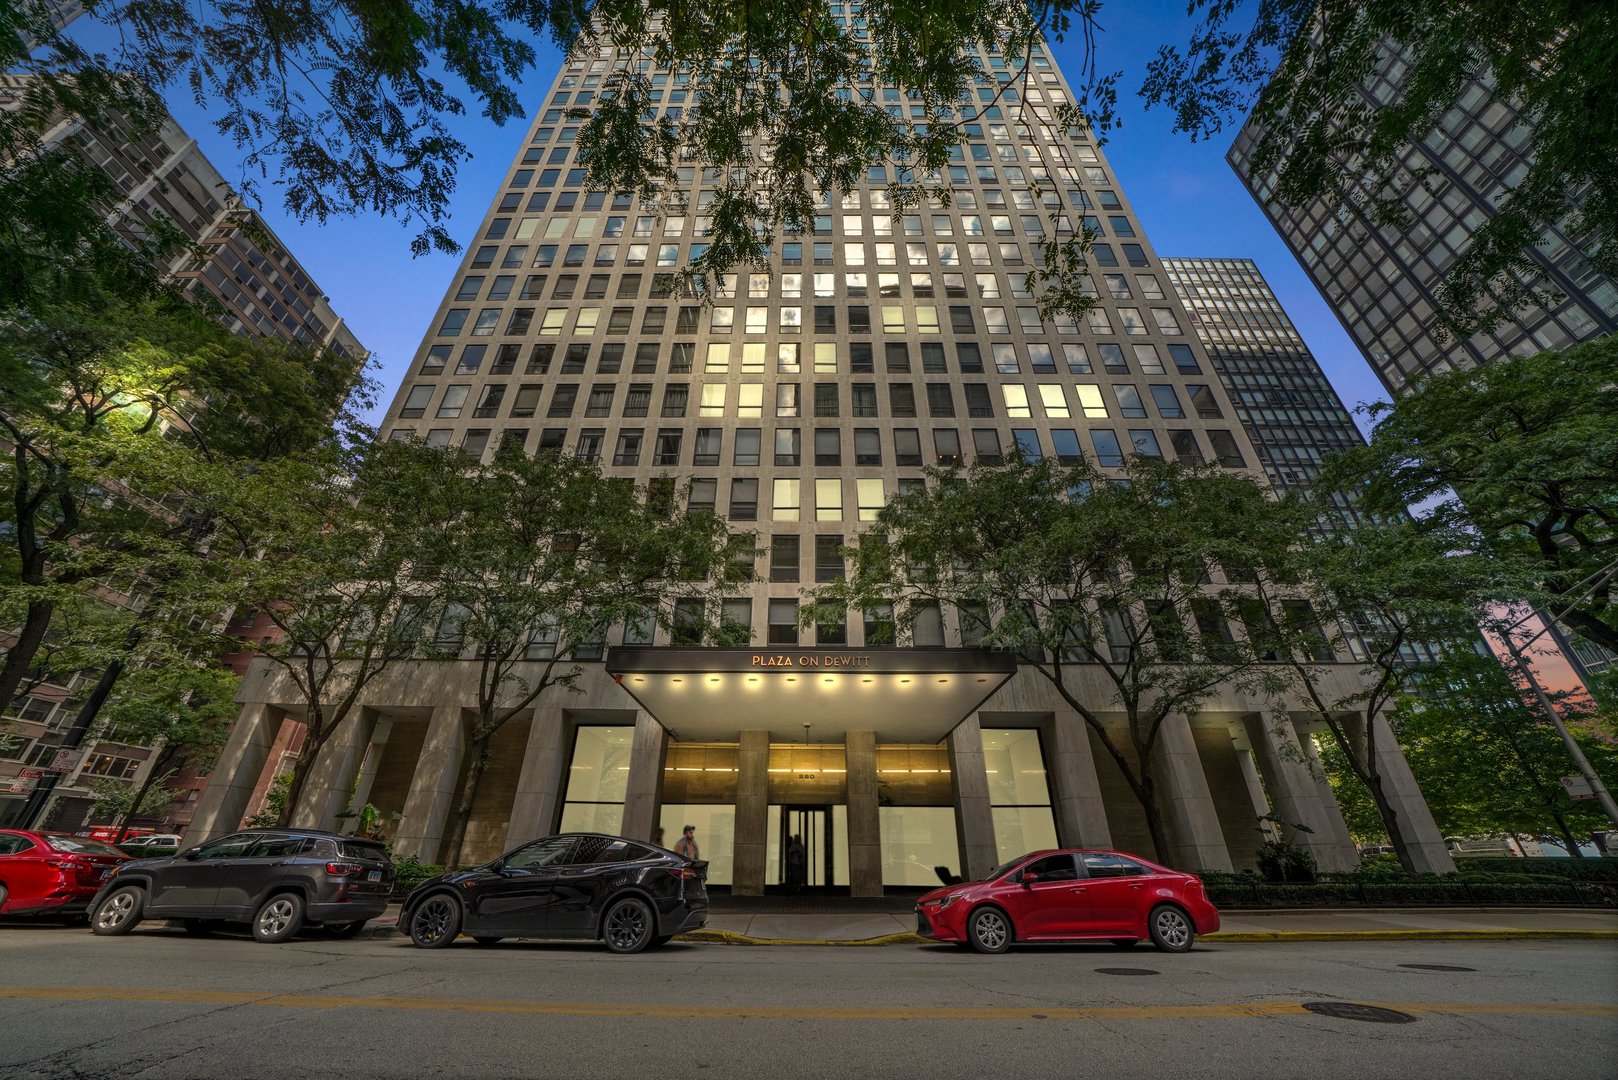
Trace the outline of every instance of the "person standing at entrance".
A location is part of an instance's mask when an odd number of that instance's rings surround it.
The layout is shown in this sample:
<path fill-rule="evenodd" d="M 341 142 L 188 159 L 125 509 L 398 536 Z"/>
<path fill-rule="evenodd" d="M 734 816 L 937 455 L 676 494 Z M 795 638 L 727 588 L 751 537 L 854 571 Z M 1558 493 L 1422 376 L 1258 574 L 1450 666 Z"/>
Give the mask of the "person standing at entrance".
<path fill-rule="evenodd" d="M 682 838 L 677 842 L 674 849 L 676 853 L 694 861 L 699 860 L 699 849 L 695 837 L 695 825 L 684 825 Z"/>
<path fill-rule="evenodd" d="M 790 892 L 796 893 L 802 890 L 805 884 L 806 870 L 806 850 L 800 836 L 795 834 L 791 837 L 786 853 L 786 882 Z"/>

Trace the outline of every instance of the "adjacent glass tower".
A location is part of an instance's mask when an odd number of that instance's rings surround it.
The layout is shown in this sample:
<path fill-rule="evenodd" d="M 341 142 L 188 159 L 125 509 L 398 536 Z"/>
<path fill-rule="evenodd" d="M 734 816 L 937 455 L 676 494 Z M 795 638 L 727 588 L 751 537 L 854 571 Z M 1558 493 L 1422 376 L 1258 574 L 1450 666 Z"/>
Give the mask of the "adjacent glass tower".
<path fill-rule="evenodd" d="M 1547 310 L 1528 308 L 1498 327 L 1463 340 L 1438 341 L 1429 330 L 1436 308 L 1434 294 L 1472 230 L 1494 213 L 1495 202 L 1517 182 L 1527 165 L 1528 133 L 1521 113 L 1490 97 L 1486 83 L 1473 80 L 1427 139 L 1406 145 L 1400 153 L 1408 228 L 1383 225 L 1335 208 L 1321 198 L 1298 206 L 1282 206 L 1273 196 L 1275 176 L 1255 173 L 1250 158 L 1258 133 L 1251 121 L 1242 129 L 1226 158 L 1393 395 L 1423 373 L 1471 368 L 1502 356 L 1527 354 L 1595 338 L 1618 330 L 1618 283 L 1595 272 L 1580 251 L 1580 240 L 1554 224 L 1531 253 L 1541 268 L 1544 287 L 1562 297 Z M 1381 106 L 1398 100 L 1406 63 L 1394 52 L 1360 90 L 1367 104 Z"/>

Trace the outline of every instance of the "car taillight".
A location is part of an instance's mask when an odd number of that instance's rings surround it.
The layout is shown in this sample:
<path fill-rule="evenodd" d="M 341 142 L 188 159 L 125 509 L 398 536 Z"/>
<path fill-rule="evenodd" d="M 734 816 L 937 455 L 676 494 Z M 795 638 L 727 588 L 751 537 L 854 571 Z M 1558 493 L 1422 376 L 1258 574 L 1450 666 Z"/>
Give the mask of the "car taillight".
<path fill-rule="evenodd" d="M 693 880 L 697 879 L 699 875 L 697 871 L 685 868 L 669 868 L 668 872 L 676 878 L 684 880 L 688 879 Z"/>
<path fill-rule="evenodd" d="M 348 876 L 360 874 L 364 868 L 357 864 L 330 862 L 325 867 L 327 874 L 334 876 Z"/>

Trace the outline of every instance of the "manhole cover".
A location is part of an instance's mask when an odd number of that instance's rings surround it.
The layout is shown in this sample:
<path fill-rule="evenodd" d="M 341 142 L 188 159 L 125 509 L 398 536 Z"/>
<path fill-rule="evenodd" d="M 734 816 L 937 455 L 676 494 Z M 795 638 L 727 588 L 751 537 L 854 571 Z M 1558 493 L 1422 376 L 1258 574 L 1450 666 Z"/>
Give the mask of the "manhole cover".
<path fill-rule="evenodd" d="M 1098 973 L 1107 975 L 1130 976 L 1148 976 L 1161 974 L 1157 970 L 1138 968 L 1109 968 L 1094 969 Z"/>
<path fill-rule="evenodd" d="M 1427 971 L 1444 972 L 1474 972 L 1479 970 L 1471 967 L 1439 964 L 1419 964 L 1413 963 L 1396 965 L 1402 968 Z"/>
<path fill-rule="evenodd" d="M 1329 1017 L 1373 1023 L 1408 1023 L 1415 1022 L 1417 1018 L 1408 1014 L 1385 1008 L 1349 1002 L 1303 1002 L 1302 1007 L 1311 1012 Z"/>

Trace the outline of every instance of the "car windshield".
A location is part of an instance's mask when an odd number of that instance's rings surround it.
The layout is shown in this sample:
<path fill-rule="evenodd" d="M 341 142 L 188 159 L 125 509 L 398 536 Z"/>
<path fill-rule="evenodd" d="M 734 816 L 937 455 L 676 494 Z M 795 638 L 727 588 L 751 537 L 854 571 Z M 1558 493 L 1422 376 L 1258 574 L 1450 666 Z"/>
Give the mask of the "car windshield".
<path fill-rule="evenodd" d="M 49 835 L 45 837 L 48 844 L 57 852 L 124 856 L 123 852 L 113 846 L 97 841 L 84 838 L 62 835 Z"/>
<path fill-rule="evenodd" d="M 980 880 L 995 880 L 1028 858 L 1034 853 L 1028 852 L 995 867 Z"/>

